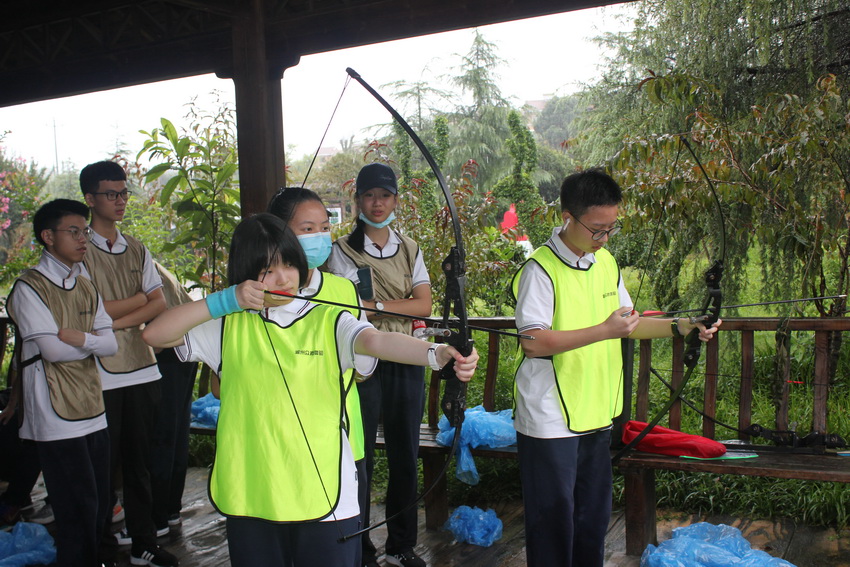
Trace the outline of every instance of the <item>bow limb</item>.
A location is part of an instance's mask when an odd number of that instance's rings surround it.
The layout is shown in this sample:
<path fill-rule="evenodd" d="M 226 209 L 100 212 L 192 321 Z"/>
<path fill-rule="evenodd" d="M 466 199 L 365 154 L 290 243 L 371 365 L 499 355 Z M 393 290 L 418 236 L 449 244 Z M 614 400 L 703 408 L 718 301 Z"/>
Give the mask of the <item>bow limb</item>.
<path fill-rule="evenodd" d="M 392 106 L 353 69 L 347 67 L 346 72 L 366 89 L 387 110 L 410 137 L 422 154 L 435 176 L 445 198 L 452 222 L 455 244 L 441 265 L 446 278 L 446 287 L 443 308 L 443 318 L 447 323 L 451 312 L 457 317 L 459 325 L 457 330 L 445 341 L 456 348 L 463 356 L 471 354 L 473 343 L 469 329 L 465 295 L 466 273 L 465 253 L 460 222 L 452 194 L 438 165 L 427 147 L 409 124 Z M 441 407 L 452 426 L 459 427 L 463 421 L 465 406 L 466 384 L 459 381 L 454 374 L 453 362 L 441 371 L 441 376 L 446 382 Z"/>
<path fill-rule="evenodd" d="M 353 69 L 347 67 L 346 72 L 370 93 L 392 116 L 413 141 L 430 167 L 445 198 L 447 207 L 451 218 L 455 243 L 442 265 L 446 280 L 445 298 L 443 304 L 443 321 L 448 326 L 450 314 L 454 313 L 458 323 L 452 333 L 445 342 L 456 348 L 462 355 L 467 356 L 472 352 L 473 343 L 469 327 L 465 293 L 466 275 L 465 253 L 460 222 L 452 194 L 436 161 L 424 143 L 403 117 L 372 87 Z M 442 400 L 440 405 L 449 422 L 455 429 L 453 440 L 444 466 L 432 485 L 426 489 L 412 502 L 399 511 L 397 515 L 415 505 L 432 490 L 446 473 L 449 463 L 457 448 L 465 412 L 467 384 L 456 377 L 453 361 L 441 370 L 440 376 L 446 383 Z M 388 522 L 393 516 L 379 523 L 349 535 L 343 536 L 343 541 L 367 532 Z"/>
<path fill-rule="evenodd" d="M 722 305 L 722 294 L 720 285 L 722 278 L 726 252 L 725 221 L 719 196 L 714 185 L 690 144 L 684 136 L 679 136 L 680 141 L 688 150 L 696 162 L 711 191 L 716 206 L 720 243 L 718 249 L 719 257 L 704 274 L 704 279 L 707 289 L 707 295 L 700 312 L 699 318 L 707 329 L 718 321 Z M 616 464 L 631 450 L 639 444 L 663 418 L 681 396 L 696 368 L 701 352 L 701 342 L 699 338 L 699 329 L 694 327 L 685 339 L 684 363 L 687 368 L 678 387 L 673 391 L 669 399 L 642 431 L 612 457 L 612 463 Z"/>

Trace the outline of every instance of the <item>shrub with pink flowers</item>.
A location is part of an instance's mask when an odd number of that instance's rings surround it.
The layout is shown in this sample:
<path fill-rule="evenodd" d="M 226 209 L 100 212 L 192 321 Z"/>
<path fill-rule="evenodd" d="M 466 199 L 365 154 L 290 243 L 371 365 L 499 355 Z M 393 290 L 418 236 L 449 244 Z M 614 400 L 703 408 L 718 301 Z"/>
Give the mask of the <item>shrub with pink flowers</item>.
<path fill-rule="evenodd" d="M 0 146 L 0 287 L 6 289 L 22 270 L 34 264 L 40 249 L 34 242 L 31 223 L 31 216 L 42 202 L 41 193 L 47 178 L 45 170 L 21 158 L 11 158 L 6 155 L 2 146 Z"/>

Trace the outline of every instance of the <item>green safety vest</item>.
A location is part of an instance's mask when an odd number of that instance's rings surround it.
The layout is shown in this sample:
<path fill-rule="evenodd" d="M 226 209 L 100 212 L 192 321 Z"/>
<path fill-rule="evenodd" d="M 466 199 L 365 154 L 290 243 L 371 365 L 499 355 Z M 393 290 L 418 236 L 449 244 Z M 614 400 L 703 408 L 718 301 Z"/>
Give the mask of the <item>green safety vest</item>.
<path fill-rule="evenodd" d="M 350 444 L 355 462 L 365 457 L 365 450 L 364 433 L 359 393 L 355 386 L 354 369 L 349 369 L 344 375 L 344 382 L 347 393 L 346 398 L 347 429 Z M 346 278 L 323 272 L 322 277 L 322 286 L 313 297 L 317 299 L 333 301 L 353 305 L 359 305 L 359 296 L 355 284 Z M 360 318 L 360 309 L 347 309 L 356 318 Z"/>
<path fill-rule="evenodd" d="M 614 419 L 622 410 L 623 396 L 622 387 L 622 354 L 620 340 L 608 339 L 548 357 L 552 362 L 561 407 L 568 429 L 575 433 L 584 433 L 609 427 Z M 573 330 L 587 328 L 603 322 L 620 306 L 618 287 L 619 271 L 616 261 L 606 249 L 595 251 L 596 262 L 586 269 L 573 267 L 565 262 L 548 246 L 542 246 L 533 252 L 526 262 L 535 262 L 542 267 L 552 282 L 555 301 L 552 330 Z M 512 280 L 513 296 L 517 296 L 520 276 L 524 265 Z M 517 371 L 526 358 L 521 346 L 517 355 Z M 561 303 L 558 298 L 568 298 Z"/>
<path fill-rule="evenodd" d="M 210 478 L 210 498 L 217 510 L 227 516 L 258 518 L 275 522 L 307 522 L 326 518 L 337 505 L 340 496 L 345 393 L 345 383 L 338 358 L 335 331 L 342 310 L 318 304 L 305 315 L 284 328 L 254 313 L 240 312 L 225 316 L 222 333 L 221 406 L 216 436 L 217 450 Z"/>

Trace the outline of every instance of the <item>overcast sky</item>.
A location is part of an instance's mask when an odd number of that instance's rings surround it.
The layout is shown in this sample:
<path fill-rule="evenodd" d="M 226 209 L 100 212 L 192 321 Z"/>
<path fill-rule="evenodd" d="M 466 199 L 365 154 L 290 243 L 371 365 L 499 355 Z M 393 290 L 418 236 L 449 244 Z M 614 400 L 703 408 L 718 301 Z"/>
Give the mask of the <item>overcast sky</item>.
<path fill-rule="evenodd" d="M 75 168 L 108 157 L 120 143 L 136 153 L 145 137 L 137 132 L 158 127 L 160 117 L 167 117 L 179 126 L 184 125 L 185 106 L 194 96 L 206 106 L 212 106 L 210 92 L 217 89 L 225 100 L 233 101 L 233 82 L 206 75 L 10 107 L 0 108 L 0 132 L 9 131 L 2 143 L 7 154 L 30 160 L 47 169 L 70 162 Z M 346 80 L 345 67 L 351 67 L 395 106 L 392 90 L 381 86 L 396 81 L 439 81 L 439 77 L 454 73 L 473 41 L 473 31 L 469 29 L 302 57 L 300 64 L 285 72 L 282 86 L 285 144 L 296 146 L 295 156 L 315 153 Z M 497 45 L 497 53 L 507 64 L 498 71 L 502 93 L 516 103 L 572 93 L 581 82 L 594 80 L 603 56 L 590 39 L 604 32 L 621 30 L 629 24 L 617 15 L 629 12 L 627 5 L 584 10 L 478 28 L 485 39 Z M 339 140 L 354 135 L 357 140 L 365 138 L 364 128 L 390 120 L 386 112 L 357 82 L 350 82 L 323 146 L 339 146 Z"/>

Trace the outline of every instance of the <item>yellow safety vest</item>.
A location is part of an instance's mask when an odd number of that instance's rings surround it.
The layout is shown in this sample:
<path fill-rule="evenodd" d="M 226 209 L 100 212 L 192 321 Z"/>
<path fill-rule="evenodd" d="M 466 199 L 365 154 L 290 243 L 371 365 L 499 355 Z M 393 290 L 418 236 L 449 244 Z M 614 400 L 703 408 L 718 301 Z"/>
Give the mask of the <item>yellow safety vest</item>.
<path fill-rule="evenodd" d="M 350 444 L 355 461 L 363 459 L 365 455 L 364 433 L 359 394 L 354 382 L 354 369 L 349 369 L 344 375 L 345 388 L 347 392 L 346 397 L 347 430 Z M 355 284 L 346 278 L 323 272 L 322 277 L 322 286 L 313 297 L 317 299 L 334 301 L 351 305 L 359 305 L 359 297 Z M 360 318 L 360 309 L 347 309 L 356 318 Z"/>
<path fill-rule="evenodd" d="M 616 339 L 609 339 L 551 356 L 561 408 L 569 430 L 576 433 L 584 433 L 609 427 L 614 417 L 621 413 L 623 400 L 621 342 Z M 552 330 L 576 330 L 593 326 L 605 321 L 619 306 L 619 269 L 613 256 L 604 248 L 595 252 L 596 262 L 586 269 L 571 266 L 565 262 L 548 246 L 541 246 L 525 262 L 535 262 L 542 267 L 552 282 L 555 301 Z M 512 281 L 512 292 L 516 299 L 522 266 Z M 517 371 L 526 358 L 520 346 L 517 355 Z"/>
<path fill-rule="evenodd" d="M 256 313 L 241 312 L 225 316 L 222 333 L 221 406 L 217 430 L 217 451 L 210 479 L 210 499 L 219 512 L 228 516 L 258 518 L 275 522 L 303 522 L 319 520 L 330 515 L 340 499 L 345 386 L 338 358 L 335 331 L 342 310 L 318 304 L 305 315 L 284 328 Z"/>

